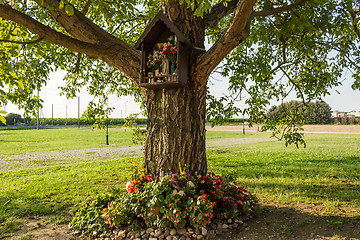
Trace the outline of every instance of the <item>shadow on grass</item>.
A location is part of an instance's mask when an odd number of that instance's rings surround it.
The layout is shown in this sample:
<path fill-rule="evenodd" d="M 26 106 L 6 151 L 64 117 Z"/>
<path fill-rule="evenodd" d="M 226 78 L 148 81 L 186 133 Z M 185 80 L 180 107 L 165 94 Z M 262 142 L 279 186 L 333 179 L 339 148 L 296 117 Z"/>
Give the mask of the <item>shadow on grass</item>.
<path fill-rule="evenodd" d="M 10 216 L 18 218 L 29 217 L 43 216 L 57 213 L 69 207 L 70 204 L 64 203 L 48 202 L 42 199 L 31 197 L 12 196 L 11 199 L 6 197 L 0 197 L 0 224 L 6 222 L 7 218 Z"/>
<path fill-rule="evenodd" d="M 231 234 L 229 233 L 225 236 L 221 236 L 217 239 L 236 239 L 259 240 L 267 239 L 288 240 L 292 239 L 297 240 L 320 239 L 360 239 L 360 230 L 359 226 L 360 222 L 360 217 L 319 216 L 303 212 L 289 207 L 268 205 L 265 209 L 265 212 L 245 222 L 248 224 L 246 228 L 234 230 Z"/>

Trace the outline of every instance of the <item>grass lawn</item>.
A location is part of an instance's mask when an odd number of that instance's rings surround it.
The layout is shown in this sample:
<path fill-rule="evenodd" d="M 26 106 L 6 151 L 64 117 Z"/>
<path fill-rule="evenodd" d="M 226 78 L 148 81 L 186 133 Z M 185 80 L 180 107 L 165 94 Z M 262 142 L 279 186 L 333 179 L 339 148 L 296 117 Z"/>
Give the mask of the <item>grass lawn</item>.
<path fill-rule="evenodd" d="M 209 170 L 223 175 L 227 175 L 241 183 L 258 196 L 264 204 L 277 203 L 297 208 L 310 213 L 325 216 L 333 216 L 341 218 L 340 224 L 350 223 L 360 224 L 360 134 L 306 134 L 307 148 L 285 147 L 283 142 L 272 141 L 238 145 L 233 147 L 218 147 L 209 149 L 207 153 L 208 158 Z M 111 160 L 77 163 L 61 166 L 44 167 L 31 169 L 0 172 L 0 239 L 21 227 L 22 223 L 30 217 L 43 216 L 56 216 L 57 221 L 66 222 L 71 206 L 83 200 L 94 198 L 97 194 L 113 187 L 123 186 L 128 176 L 128 159 Z M 96 141 L 103 141 L 104 133 L 91 132 L 80 129 L 76 137 L 73 129 L 50 129 L 42 130 L 0 131 L 1 154 L 15 154 L 28 151 L 72 149 L 75 138 L 79 144 L 75 148 L 83 148 L 96 147 Z M 230 132 L 208 131 L 208 139 L 246 137 L 266 138 L 268 134 L 264 133 L 248 134 L 243 136 L 241 132 Z M 125 132 L 120 129 L 111 129 L 114 140 L 119 137 L 118 146 L 130 143 L 130 131 Z M 45 148 L 29 147 L 36 141 Z M 26 138 L 31 140 L 26 146 Z M 8 144 L 4 150 L 3 143 Z M 334 224 L 340 223 L 335 219 Z"/>
<path fill-rule="evenodd" d="M 18 154 L 28 152 L 33 152 L 56 151 L 89 148 L 111 147 L 128 146 L 132 144 L 131 139 L 132 134 L 131 130 L 126 130 L 123 128 L 109 128 L 109 146 L 105 146 L 106 140 L 106 131 L 98 129 L 92 130 L 89 128 L 79 128 L 70 127 L 68 128 L 62 128 L 44 129 L 36 130 L 32 129 L 24 130 L 0 130 L 0 142 L 1 146 L 0 151 L 0 155 L 5 154 Z"/>

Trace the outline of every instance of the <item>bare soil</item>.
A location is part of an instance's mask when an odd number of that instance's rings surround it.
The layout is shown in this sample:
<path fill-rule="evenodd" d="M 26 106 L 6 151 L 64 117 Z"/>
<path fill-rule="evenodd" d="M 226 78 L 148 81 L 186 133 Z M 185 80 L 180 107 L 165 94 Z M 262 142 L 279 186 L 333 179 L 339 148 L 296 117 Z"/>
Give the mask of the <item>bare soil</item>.
<path fill-rule="evenodd" d="M 323 133 L 350 133 L 359 134 L 360 132 L 360 125 L 304 125 L 303 127 L 305 134 L 306 132 Z M 244 126 L 240 125 L 229 126 L 223 125 L 225 126 L 216 126 L 212 128 L 210 127 L 207 128 L 207 131 L 242 131 Z M 262 128 L 261 127 L 260 125 L 258 129 L 258 125 L 254 125 L 254 126 L 250 128 L 247 126 L 245 126 L 245 131 L 256 131 Z"/>
<path fill-rule="evenodd" d="M 236 229 L 232 229 L 229 231 L 217 236 L 214 240 L 222 240 L 226 239 L 233 240 L 317 240 L 323 239 L 330 240 L 360 240 L 360 227 L 354 218 L 348 217 L 323 216 L 311 209 L 311 206 L 301 205 L 294 206 L 278 204 L 273 202 L 263 203 L 264 208 L 264 212 L 251 219 L 247 220 L 244 225 Z M 20 239 L 26 237 L 25 239 L 52 240 L 79 240 L 82 238 L 75 237 L 68 228 L 66 224 L 56 225 L 45 223 L 43 218 L 37 219 L 29 219 L 22 231 L 10 239 Z"/>

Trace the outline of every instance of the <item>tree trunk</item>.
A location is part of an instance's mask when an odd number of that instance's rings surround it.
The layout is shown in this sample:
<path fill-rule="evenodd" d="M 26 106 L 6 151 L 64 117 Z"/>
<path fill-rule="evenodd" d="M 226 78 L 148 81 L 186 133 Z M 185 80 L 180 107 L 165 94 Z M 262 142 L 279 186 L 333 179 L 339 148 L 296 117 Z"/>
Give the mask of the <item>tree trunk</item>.
<path fill-rule="evenodd" d="M 206 99 L 207 88 L 205 84 L 208 76 L 201 74 L 194 73 L 196 59 L 201 52 L 191 48 L 190 55 L 190 70 L 187 87 L 171 89 L 148 90 L 145 96 L 147 108 L 147 138 L 145 144 L 145 149 L 144 166 L 147 172 L 157 179 L 166 173 L 178 173 L 180 166 L 183 170 L 186 165 L 192 173 L 206 174 L 207 168 L 205 138 L 205 121 Z M 180 6 L 178 0 L 169 0 L 163 7 L 163 11 L 185 36 L 190 44 L 197 47 L 204 48 L 205 27 L 203 19 L 194 17 L 192 10 L 184 4 Z"/>
<path fill-rule="evenodd" d="M 147 138 L 145 145 L 144 167 L 146 168 L 147 173 L 159 178 L 163 173 L 179 173 L 179 165 L 184 170 L 185 163 L 192 173 L 206 174 L 207 168 L 205 138 L 205 118 L 206 96 L 206 86 L 199 88 L 190 85 L 186 88 L 149 90 L 147 94 L 147 109 L 148 113 Z M 195 79 L 191 79 L 193 83 Z"/>

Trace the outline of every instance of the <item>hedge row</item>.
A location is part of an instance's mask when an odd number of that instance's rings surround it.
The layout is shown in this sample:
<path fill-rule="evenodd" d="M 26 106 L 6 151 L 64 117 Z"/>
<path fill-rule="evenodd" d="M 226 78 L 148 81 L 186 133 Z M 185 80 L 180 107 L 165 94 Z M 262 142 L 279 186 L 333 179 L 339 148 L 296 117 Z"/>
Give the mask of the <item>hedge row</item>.
<path fill-rule="evenodd" d="M 52 125 L 57 126 L 61 126 L 78 125 L 78 119 L 76 118 L 67 118 L 69 119 L 61 118 L 53 118 L 55 119 L 47 118 L 44 118 L 40 119 L 40 125 L 44 126 L 45 125 L 50 126 Z M 124 120 L 123 118 L 112 118 L 110 119 L 109 120 L 109 125 L 123 125 L 125 121 Z M 93 125 L 95 122 L 95 120 L 88 120 L 80 119 L 80 125 Z M 27 119 L 26 123 L 24 124 L 27 126 L 36 126 L 37 124 L 37 120 L 35 119 Z M 136 122 L 138 124 L 146 124 L 147 120 L 145 119 L 137 119 Z"/>

